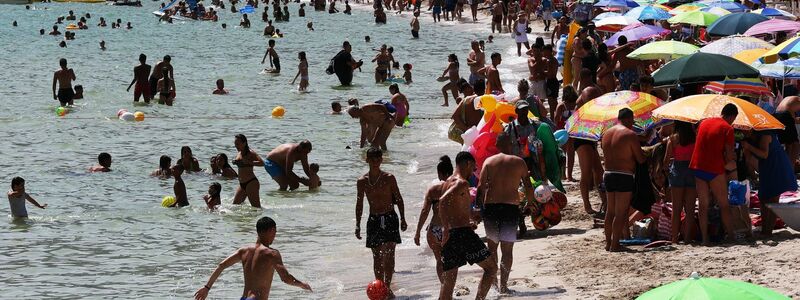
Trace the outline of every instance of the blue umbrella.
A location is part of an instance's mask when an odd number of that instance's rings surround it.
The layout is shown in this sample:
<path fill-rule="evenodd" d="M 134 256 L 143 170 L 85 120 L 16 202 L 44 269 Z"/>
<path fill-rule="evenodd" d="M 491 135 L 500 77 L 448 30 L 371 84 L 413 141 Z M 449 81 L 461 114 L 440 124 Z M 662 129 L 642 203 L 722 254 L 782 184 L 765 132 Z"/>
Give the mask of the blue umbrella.
<path fill-rule="evenodd" d="M 640 5 L 639 4 L 633 1 L 629 0 L 601 0 L 593 5 L 595 6 L 593 7 L 637 7 Z"/>
<path fill-rule="evenodd" d="M 726 36 L 738 34 L 742 34 L 755 24 L 769 20 L 769 18 L 761 15 L 750 13 L 733 13 L 721 17 L 718 19 L 708 27 L 708 33 L 712 35 L 722 36 Z"/>
<path fill-rule="evenodd" d="M 719 7 L 729 11 L 733 13 L 742 12 L 744 12 L 749 9 L 745 6 L 739 3 L 733 2 L 727 2 L 716 1 L 712 2 L 702 2 L 708 5 L 708 7 Z"/>
<path fill-rule="evenodd" d="M 651 6 L 641 6 L 632 9 L 625 14 L 625 16 L 634 18 L 641 21 L 646 20 L 665 20 L 670 18 L 673 16 L 668 12 L 660 8 L 655 7 Z"/>
<path fill-rule="evenodd" d="M 757 69 L 762 77 L 766 77 L 786 79 L 800 79 L 800 59 L 796 58 L 790 58 L 792 59 L 778 61 L 772 64 L 764 64 L 757 60 L 750 65 Z"/>

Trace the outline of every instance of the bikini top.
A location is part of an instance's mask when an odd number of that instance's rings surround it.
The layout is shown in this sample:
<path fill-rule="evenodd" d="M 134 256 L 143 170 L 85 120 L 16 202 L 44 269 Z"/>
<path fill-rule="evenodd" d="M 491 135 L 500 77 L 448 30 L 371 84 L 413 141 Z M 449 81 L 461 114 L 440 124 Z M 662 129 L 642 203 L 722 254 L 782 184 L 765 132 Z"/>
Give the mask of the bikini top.
<path fill-rule="evenodd" d="M 673 155 L 675 160 L 678 161 L 690 161 L 691 159 L 695 144 L 694 143 L 684 146 L 677 144 L 673 149 Z"/>

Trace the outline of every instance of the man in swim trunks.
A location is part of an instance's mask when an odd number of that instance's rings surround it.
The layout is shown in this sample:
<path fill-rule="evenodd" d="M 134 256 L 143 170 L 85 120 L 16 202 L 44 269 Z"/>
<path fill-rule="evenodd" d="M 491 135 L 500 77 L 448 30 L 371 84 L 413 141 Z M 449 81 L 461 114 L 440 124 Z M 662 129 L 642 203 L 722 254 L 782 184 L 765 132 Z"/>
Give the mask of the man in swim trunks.
<path fill-rule="evenodd" d="M 369 216 L 367 222 L 366 247 L 371 248 L 373 255 L 373 266 L 375 279 L 383 281 L 387 287 L 391 287 L 392 278 L 394 273 L 396 244 L 401 243 L 399 230 L 405 231 L 407 227 L 404 211 L 404 203 L 397 184 L 396 178 L 391 174 L 380 169 L 382 161 L 382 150 L 372 147 L 366 152 L 366 161 L 369 166 L 369 171 L 357 180 L 356 221 L 355 237 L 362 240 L 360 224 L 363 211 L 364 197 L 366 196 L 369 206 Z M 396 204 L 400 215 L 399 220 L 394 208 Z M 389 297 L 394 298 L 393 292 L 389 288 Z"/>
<path fill-rule="evenodd" d="M 59 101 L 61 106 L 73 105 L 74 96 L 74 92 L 72 88 L 72 83 L 76 78 L 74 71 L 70 68 L 67 68 L 67 61 L 64 57 L 59 60 L 60 69 L 55 71 L 54 73 L 52 85 L 53 99 Z M 58 90 L 56 93 L 56 86 L 58 83 Z"/>
<path fill-rule="evenodd" d="M 478 41 L 476 40 L 472 40 L 471 45 L 471 50 L 467 58 L 467 64 L 470 70 L 469 83 L 473 88 L 476 94 L 480 96 L 485 93 L 485 76 L 478 71 L 486 66 L 485 55 L 484 51 L 482 50 Z"/>
<path fill-rule="evenodd" d="M 299 143 L 281 144 L 267 154 L 267 160 L 264 161 L 264 167 L 271 177 L 279 184 L 280 190 L 284 191 L 288 189 L 293 190 L 298 189 L 300 182 L 308 186 L 308 180 L 297 176 L 293 171 L 293 166 L 295 162 L 300 161 L 306 176 L 310 176 L 310 171 L 308 161 L 308 155 L 312 149 L 312 144 L 307 139 Z"/>
<path fill-rule="evenodd" d="M 416 39 L 419 38 L 420 23 L 418 18 L 420 14 L 420 13 L 418 10 L 414 11 L 412 21 L 410 22 L 411 30 L 412 37 Z"/>
<path fill-rule="evenodd" d="M 274 274 L 276 271 L 283 283 L 311 291 L 311 287 L 306 283 L 300 281 L 290 274 L 284 265 L 279 251 L 270 247 L 274 241 L 277 231 L 275 221 L 268 217 L 261 217 L 256 224 L 257 239 L 254 244 L 243 246 L 237 250 L 218 265 L 205 285 L 194 294 L 195 300 L 204 300 L 217 279 L 225 269 L 241 261 L 243 267 L 244 287 L 241 299 L 266 300 L 269 296 Z"/>
<path fill-rule="evenodd" d="M 389 135 L 396 124 L 394 117 L 384 105 L 372 103 L 359 107 L 356 105 L 349 108 L 348 113 L 351 117 L 359 119 L 361 129 L 360 142 L 360 148 L 364 148 L 367 141 L 374 147 L 378 147 L 385 151 L 387 147 L 386 143 L 388 139 Z"/>
<path fill-rule="evenodd" d="M 734 131 L 731 125 L 738 115 L 738 108 L 730 103 L 723 106 L 721 118 L 709 118 L 702 121 L 698 127 L 695 145 L 689 168 L 695 173 L 695 182 L 699 205 L 699 221 L 703 244 L 707 246 L 709 242 L 708 227 L 708 209 L 712 204 L 712 200 L 715 200 L 720 209 L 721 218 L 728 240 L 734 240 L 733 224 L 731 211 L 728 204 L 727 173 L 736 172 L 734 141 Z"/>
<path fill-rule="evenodd" d="M 545 84 L 547 100 L 549 108 L 550 118 L 551 120 L 555 118 L 555 110 L 558 105 L 557 101 L 560 87 L 560 84 L 557 78 L 559 64 L 557 59 L 554 54 L 552 43 L 544 46 L 542 54 L 546 62 L 545 65 L 545 72 L 546 82 Z"/>
<path fill-rule="evenodd" d="M 481 170 L 476 202 L 483 205 L 482 213 L 487 240 L 488 247 L 491 253 L 492 263 L 496 265 L 499 259 L 497 249 L 499 244 L 502 255 L 500 263 L 500 292 L 505 294 L 509 292 L 507 284 L 513 260 L 513 246 L 517 239 L 517 230 L 521 216 L 519 206 L 520 202 L 518 188 L 523 185 L 527 200 L 532 200 L 533 190 L 529 176 L 528 167 L 523 159 L 513 154 L 511 136 L 506 132 L 502 132 L 497 137 L 496 146 L 502 152 L 487 159 Z"/>
<path fill-rule="evenodd" d="M 346 86 L 350 86 L 352 82 L 353 74 L 354 70 L 361 67 L 361 65 L 364 63 L 360 60 L 356 62 L 353 58 L 351 54 L 352 49 L 350 43 L 346 40 L 343 44 L 343 48 L 333 59 L 333 64 L 332 62 L 333 69 L 329 71 L 336 74 L 339 80 L 341 85 Z"/>
<path fill-rule="evenodd" d="M 140 54 L 139 59 L 140 65 L 133 68 L 134 77 L 126 91 L 130 90 L 131 86 L 136 85 L 134 89 L 134 102 L 138 102 L 140 97 L 143 96 L 145 103 L 149 103 L 153 96 L 150 85 L 149 86 L 148 76 L 151 70 L 151 66 L 146 63 L 146 54 Z"/>
<path fill-rule="evenodd" d="M 634 176 L 637 164 L 645 163 L 645 156 L 640 146 L 638 137 L 632 129 L 634 124 L 634 118 L 633 111 L 628 108 L 622 108 L 617 115 L 620 123 L 605 131 L 602 138 L 601 145 L 604 154 L 605 168 L 603 179 L 605 185 L 607 198 L 607 209 L 605 217 L 604 229 L 606 242 L 605 247 L 606 251 L 616 252 L 622 250 L 619 242 L 628 223 L 629 209 L 635 186 Z"/>
<path fill-rule="evenodd" d="M 497 32 L 502 34 L 503 22 L 503 17 L 504 11 L 503 7 L 498 0 L 494 0 L 491 7 L 492 17 L 491 23 L 491 27 L 492 33 L 495 33 L 495 28 L 497 28 Z"/>
<path fill-rule="evenodd" d="M 535 43 L 528 53 L 530 56 L 528 60 L 528 68 L 530 73 L 528 79 L 530 88 L 529 91 L 529 95 L 524 95 L 526 96 L 533 95 L 540 101 L 546 98 L 546 91 L 545 87 L 546 77 L 545 72 L 547 61 L 542 56 L 542 46 Z"/>
<path fill-rule="evenodd" d="M 151 95 L 155 96 L 158 91 L 158 82 L 163 76 L 163 69 L 165 68 L 168 70 L 169 78 L 170 79 L 174 81 L 173 67 L 172 67 L 170 62 L 172 58 L 167 54 L 163 59 L 163 60 L 159 62 L 153 67 L 152 72 L 149 79 L 149 83 L 151 91 Z"/>
<path fill-rule="evenodd" d="M 627 57 L 627 55 L 634 51 L 634 43 L 628 43 L 627 38 L 623 35 L 618 38 L 618 47 L 608 52 L 612 55 L 612 61 L 616 62 L 616 69 L 619 73 L 618 77 L 619 85 L 618 90 L 629 90 L 631 85 L 637 81 L 639 77 L 639 63 L 636 61 Z"/>
<path fill-rule="evenodd" d="M 271 38 L 268 42 L 268 48 L 266 51 L 261 63 L 264 64 L 265 60 L 269 55 L 270 61 L 270 68 L 269 73 L 273 73 L 276 74 L 280 73 L 280 63 L 278 55 L 274 48 L 275 46 L 275 40 Z"/>
<path fill-rule="evenodd" d="M 477 264 L 484 270 L 476 295 L 476 299 L 485 299 L 492 284 L 496 280 L 497 268 L 496 263 L 491 259 L 491 253 L 473 229 L 474 224 L 471 217 L 472 213 L 472 200 L 469 190 L 469 179 L 476 167 L 476 162 L 473 156 L 468 152 L 459 152 L 456 157 L 456 171 L 442 185 L 443 194 L 439 201 L 439 212 L 444 230 L 442 241 L 443 282 L 439 294 L 439 300 L 451 300 L 458 273 L 458 268 L 468 263 Z"/>
<path fill-rule="evenodd" d="M 502 85 L 497 67 L 502 61 L 500 53 L 495 52 L 490 55 L 491 65 L 486 66 L 477 72 L 486 76 L 489 87 L 489 91 L 493 94 L 499 95 L 500 94 L 504 94 L 505 92 Z"/>

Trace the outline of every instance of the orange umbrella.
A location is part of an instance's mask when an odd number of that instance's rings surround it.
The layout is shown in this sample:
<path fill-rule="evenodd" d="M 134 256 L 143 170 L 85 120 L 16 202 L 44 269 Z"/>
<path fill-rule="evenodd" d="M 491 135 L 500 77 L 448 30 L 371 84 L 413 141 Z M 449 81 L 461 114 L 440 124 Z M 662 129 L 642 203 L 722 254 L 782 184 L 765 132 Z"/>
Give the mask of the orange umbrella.
<path fill-rule="evenodd" d="M 730 96 L 722 95 L 701 94 L 680 98 L 655 109 L 653 113 L 654 118 L 660 119 L 673 120 L 695 123 L 708 118 L 719 117 L 723 108 L 726 104 L 731 103 L 737 106 L 739 113 L 732 126 L 737 129 L 750 130 L 759 130 L 783 129 L 784 125 L 770 114 L 759 107 L 745 100 Z"/>
<path fill-rule="evenodd" d="M 748 65 L 754 63 L 760 57 L 770 49 L 763 48 L 757 48 L 755 49 L 750 49 L 741 51 L 733 55 L 733 58 L 743 62 Z"/>

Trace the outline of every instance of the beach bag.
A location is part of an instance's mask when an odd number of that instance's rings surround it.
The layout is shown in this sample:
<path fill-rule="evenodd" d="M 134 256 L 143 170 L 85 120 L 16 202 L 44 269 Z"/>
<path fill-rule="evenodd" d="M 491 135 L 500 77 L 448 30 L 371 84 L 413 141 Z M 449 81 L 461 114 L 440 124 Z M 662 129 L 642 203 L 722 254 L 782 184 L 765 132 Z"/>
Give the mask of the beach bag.
<path fill-rule="evenodd" d="M 728 185 L 728 194 L 729 198 L 728 200 L 730 205 L 737 206 L 742 205 L 746 205 L 749 199 L 750 192 L 749 189 L 749 180 L 739 181 L 731 180 Z"/>

